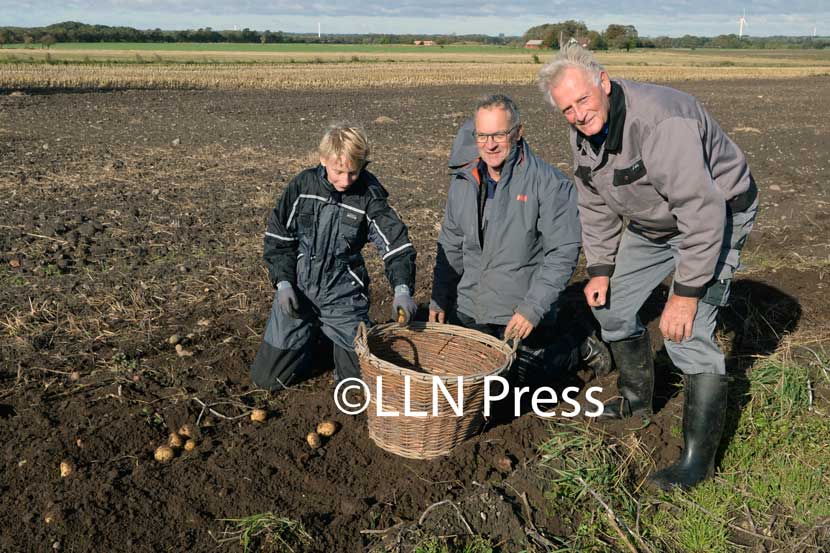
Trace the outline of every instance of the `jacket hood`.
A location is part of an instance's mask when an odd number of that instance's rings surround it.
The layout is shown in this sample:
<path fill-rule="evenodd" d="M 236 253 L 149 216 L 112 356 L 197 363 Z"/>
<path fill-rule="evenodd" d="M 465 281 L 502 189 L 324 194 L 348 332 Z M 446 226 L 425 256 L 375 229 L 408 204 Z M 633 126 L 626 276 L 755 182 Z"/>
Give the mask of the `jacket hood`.
<path fill-rule="evenodd" d="M 449 161 L 449 168 L 454 170 L 462 167 L 477 159 L 479 156 L 478 148 L 473 134 L 475 130 L 475 122 L 473 118 L 469 118 L 463 124 L 459 130 L 454 140 L 451 151 Z"/>

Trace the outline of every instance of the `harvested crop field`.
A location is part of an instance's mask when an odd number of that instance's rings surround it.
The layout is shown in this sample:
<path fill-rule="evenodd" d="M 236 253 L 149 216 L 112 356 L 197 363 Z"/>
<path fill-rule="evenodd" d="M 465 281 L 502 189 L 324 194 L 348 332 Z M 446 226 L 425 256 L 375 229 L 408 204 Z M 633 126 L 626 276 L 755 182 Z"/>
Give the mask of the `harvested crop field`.
<path fill-rule="evenodd" d="M 0 97 L 0 204 L 6 214 L 0 226 L 0 437 L 4 445 L 0 476 L 0 551 L 241 551 L 246 540 L 262 550 L 320 551 L 409 551 L 433 537 L 485 536 L 498 551 L 545 551 L 564 544 L 584 544 L 585 520 L 597 520 L 596 550 L 642 549 L 685 550 L 671 537 L 609 523 L 602 504 L 557 482 L 577 453 L 558 440 L 564 433 L 589 442 L 599 436 L 613 446 L 601 451 L 624 464 L 618 484 L 632 490 L 638 518 L 670 517 L 672 508 L 638 487 L 650 469 L 672 462 L 683 444 L 676 429 L 684 401 L 674 374 L 658 381 L 657 412 L 648 427 L 557 419 L 495 417 L 480 435 L 435 461 L 406 460 L 378 449 L 367 436 L 365 416 L 348 417 L 336 412 L 325 346 L 321 345 L 318 378 L 274 395 L 252 388 L 246 371 L 259 343 L 273 296 L 261 258 L 265 217 L 293 174 L 316 161 L 313 151 L 325 125 L 345 117 L 365 124 L 374 148 L 371 169 L 388 188 L 419 252 L 416 299 L 423 308 L 429 297 L 434 250 L 446 196 L 446 163 L 452 138 L 478 96 L 493 89 L 476 85 L 358 90 L 159 90 L 4 92 Z M 810 383 L 810 408 L 827 414 L 830 398 L 826 367 L 830 330 L 830 134 L 830 76 L 792 79 L 684 81 L 673 85 L 698 97 L 747 154 L 762 195 L 762 210 L 745 252 L 746 270 L 735 284 L 733 306 L 725 311 L 722 335 L 734 391 L 724 449 L 743 439 L 738 421 L 753 403 L 749 376 L 760 361 L 776 354 L 818 363 L 819 379 Z M 783 500 L 768 510 L 752 502 L 762 491 L 735 488 L 747 509 L 720 513 L 726 542 L 766 550 L 797 542 L 814 550 L 827 546 L 830 511 L 826 509 L 830 456 L 824 439 L 803 452 L 818 474 L 801 494 L 815 518 Z M 565 122 L 546 105 L 534 85 L 501 86 L 521 107 L 529 143 L 544 159 L 570 172 Z M 154 461 L 154 450 L 185 423 L 193 426 L 197 447 L 164 464 Z M 392 298 L 378 257 L 371 253 L 373 319 L 386 322 Z M 321 420 L 331 418 L 342 428 L 318 450 L 308 449 L 304 437 Z M 597 380 L 584 370 L 551 385 L 603 386 L 605 399 L 616 392 L 614 375 Z M 586 276 L 580 268 L 572 285 L 573 310 L 581 310 L 580 290 Z M 653 327 L 658 322 L 661 288 L 643 314 Z M 247 416 L 252 408 L 266 409 L 269 418 L 256 424 Z M 662 344 L 654 341 L 659 367 L 670 372 Z M 62 478 L 60 462 L 70 461 L 73 472 Z"/>

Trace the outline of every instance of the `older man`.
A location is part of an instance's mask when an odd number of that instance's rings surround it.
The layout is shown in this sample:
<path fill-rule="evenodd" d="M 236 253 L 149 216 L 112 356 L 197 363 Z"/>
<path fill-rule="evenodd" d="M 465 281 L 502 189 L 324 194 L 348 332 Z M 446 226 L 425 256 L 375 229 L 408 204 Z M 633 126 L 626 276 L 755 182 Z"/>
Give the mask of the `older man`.
<path fill-rule="evenodd" d="M 573 185 L 566 176 L 537 157 L 524 139 L 519 110 L 509 97 L 497 94 L 485 97 L 476 106 L 474 118 L 463 126 L 456 137 L 450 160 L 452 173 L 444 220 L 439 238 L 429 316 L 431 321 L 456 323 L 500 337 L 513 336 L 522 339 L 517 372 L 520 379 L 530 383 L 538 383 L 554 372 L 570 369 L 582 358 L 599 373 L 610 371 L 610 353 L 597 338 L 577 338 L 577 332 L 562 332 L 554 338 L 549 331 L 560 307 L 560 297 L 574 271 L 579 253 L 580 230 Z"/>
<path fill-rule="evenodd" d="M 664 489 L 693 486 L 711 473 L 723 426 L 727 395 L 724 357 L 714 338 L 718 308 L 727 304 L 731 279 L 739 264 L 739 253 L 752 227 L 757 210 L 757 190 L 743 153 L 694 97 L 670 88 L 618 79 L 612 80 L 589 52 L 572 43 L 540 71 L 540 85 L 548 100 L 563 113 L 569 124 L 585 253 L 590 279 L 583 293 L 601 325 L 603 339 L 609 342 L 619 373 L 618 384 L 621 398 L 606 405 L 606 415 L 617 418 L 651 414 L 654 374 L 650 339 L 637 313 L 654 288 L 673 272 L 672 288 L 659 323 L 669 357 L 686 376 L 683 428 L 685 446 L 679 462 L 650 476 L 651 483 Z"/>

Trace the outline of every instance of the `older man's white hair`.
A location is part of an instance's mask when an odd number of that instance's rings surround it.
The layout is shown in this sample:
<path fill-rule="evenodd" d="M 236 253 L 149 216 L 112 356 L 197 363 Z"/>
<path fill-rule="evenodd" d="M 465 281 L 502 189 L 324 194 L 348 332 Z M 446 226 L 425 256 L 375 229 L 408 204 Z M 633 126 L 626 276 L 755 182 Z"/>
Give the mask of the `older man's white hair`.
<path fill-rule="evenodd" d="M 601 81 L 600 74 L 606 70 L 595 58 L 591 52 L 583 48 L 577 42 L 573 41 L 562 47 L 558 55 L 549 63 L 542 67 L 539 73 L 539 86 L 544 94 L 546 99 L 551 105 L 555 105 L 551 93 L 551 88 L 556 87 L 568 68 L 580 68 L 599 85 Z"/>

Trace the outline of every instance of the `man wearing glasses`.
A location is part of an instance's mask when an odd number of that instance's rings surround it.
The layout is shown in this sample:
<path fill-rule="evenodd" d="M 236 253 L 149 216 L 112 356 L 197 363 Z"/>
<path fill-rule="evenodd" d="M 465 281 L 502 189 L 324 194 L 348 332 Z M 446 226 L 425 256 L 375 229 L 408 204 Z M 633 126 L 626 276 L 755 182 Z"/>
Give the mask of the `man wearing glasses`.
<path fill-rule="evenodd" d="M 521 339 L 516 375 L 521 383 L 540 384 L 554 373 L 574 368 L 581 358 L 598 373 L 603 374 L 611 369 L 610 355 L 604 345 L 586 329 L 576 332 L 578 325 L 552 332 L 560 306 L 560 297 L 575 269 L 580 249 L 580 233 L 575 190 L 571 181 L 561 172 L 537 157 L 525 141 L 518 108 L 508 96 L 497 94 L 480 99 L 473 118 L 464 124 L 456 137 L 450 157 L 451 179 L 444 219 L 438 241 L 429 319 L 434 322 L 450 322 L 498 336 Z"/>

